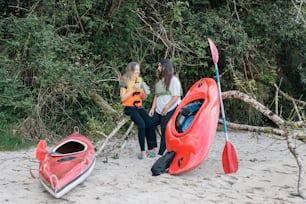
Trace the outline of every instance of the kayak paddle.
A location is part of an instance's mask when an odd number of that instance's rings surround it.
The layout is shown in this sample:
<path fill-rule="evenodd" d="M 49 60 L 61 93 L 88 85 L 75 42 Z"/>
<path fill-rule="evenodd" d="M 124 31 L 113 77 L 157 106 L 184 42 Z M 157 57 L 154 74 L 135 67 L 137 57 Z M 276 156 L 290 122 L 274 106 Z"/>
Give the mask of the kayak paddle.
<path fill-rule="evenodd" d="M 218 62 L 219 56 L 217 48 L 213 42 L 209 37 L 208 39 L 210 48 L 212 56 L 213 61 L 215 66 L 216 78 L 218 86 L 220 101 L 222 117 L 223 124 L 226 141 L 223 151 L 222 155 L 222 159 L 223 169 L 225 174 L 233 173 L 237 172 L 238 168 L 238 161 L 236 152 L 234 147 L 229 140 L 226 124 L 224 109 L 222 98 L 221 86 L 219 78 L 219 73 L 217 64 Z"/>

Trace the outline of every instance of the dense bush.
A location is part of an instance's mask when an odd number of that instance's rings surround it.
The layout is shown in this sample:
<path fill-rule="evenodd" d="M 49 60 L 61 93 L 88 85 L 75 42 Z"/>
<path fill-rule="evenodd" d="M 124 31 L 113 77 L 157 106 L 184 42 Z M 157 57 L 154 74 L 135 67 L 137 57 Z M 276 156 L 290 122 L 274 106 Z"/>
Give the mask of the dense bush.
<path fill-rule="evenodd" d="M 164 57 L 172 59 L 180 77 L 185 93 L 194 82 L 203 77 L 214 77 L 214 71 L 207 40 L 208 36 L 215 41 L 220 53 L 219 67 L 223 91 L 237 89 L 254 97 L 265 104 L 272 105 L 274 94 L 273 83 L 279 84 L 282 89 L 297 98 L 305 99 L 306 84 L 305 67 L 306 40 L 305 23 L 296 19 L 297 12 L 291 1 L 245 1 L 236 5 L 231 1 L 131 1 L 96 1 L 92 0 L 80 1 L 76 0 L 68 1 L 58 1 L 22 1 L 18 6 L 15 1 L 7 1 L 0 3 L 0 104 L 2 129 L 9 132 L 13 129 L 17 130 L 18 134 L 28 138 L 40 138 L 58 134 L 63 135 L 70 133 L 74 126 L 79 126 L 82 131 L 91 132 L 95 129 L 110 131 L 114 124 L 111 115 L 104 110 L 100 110 L 91 97 L 91 93 L 98 93 L 117 111 L 121 111 L 119 96 L 118 78 L 130 60 L 141 62 L 143 76 L 152 88 L 156 77 L 157 62 Z M 235 101 L 225 101 L 225 109 L 231 121 L 254 124 L 263 124 L 267 122 L 258 114 L 245 105 Z M 290 114 L 291 107 L 284 106 L 283 110 L 284 118 Z M 151 104 L 152 94 L 144 104 L 148 108 Z"/>

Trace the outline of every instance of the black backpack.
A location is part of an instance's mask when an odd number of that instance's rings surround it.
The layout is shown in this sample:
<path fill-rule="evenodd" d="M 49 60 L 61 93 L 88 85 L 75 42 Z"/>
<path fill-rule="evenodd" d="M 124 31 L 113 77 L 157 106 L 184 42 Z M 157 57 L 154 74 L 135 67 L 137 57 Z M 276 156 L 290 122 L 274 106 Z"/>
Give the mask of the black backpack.
<path fill-rule="evenodd" d="M 174 151 L 170 151 L 172 152 L 168 152 L 157 160 L 156 161 L 153 165 L 151 169 L 152 175 L 153 176 L 157 176 L 168 171 L 169 167 L 174 159 L 175 153 Z"/>

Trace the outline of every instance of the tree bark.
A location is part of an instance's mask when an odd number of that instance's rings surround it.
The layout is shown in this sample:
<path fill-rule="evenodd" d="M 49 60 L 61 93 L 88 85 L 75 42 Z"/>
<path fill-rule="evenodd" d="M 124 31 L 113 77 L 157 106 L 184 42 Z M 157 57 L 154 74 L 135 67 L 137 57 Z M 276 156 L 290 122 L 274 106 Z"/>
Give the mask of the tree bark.
<path fill-rule="evenodd" d="M 255 99 L 239 91 L 228 91 L 222 93 L 222 98 L 225 99 L 229 99 L 233 98 L 241 100 L 250 105 L 254 108 L 260 112 L 279 126 L 283 126 L 285 122 L 284 120 L 277 115 L 273 113 L 270 109 L 260 103 Z"/>
<path fill-rule="evenodd" d="M 98 107 L 104 110 L 108 111 L 112 114 L 114 115 L 116 121 L 119 120 L 120 116 L 120 114 L 107 103 L 108 102 L 104 100 L 101 96 L 96 93 L 92 92 L 90 95 L 92 99 L 96 104 Z"/>
<path fill-rule="evenodd" d="M 103 143 L 100 147 L 96 152 L 96 155 L 99 155 L 102 151 L 110 139 L 119 131 L 122 126 L 128 122 L 128 119 L 124 118 L 124 119 L 120 121 L 114 130 L 108 135 Z"/>

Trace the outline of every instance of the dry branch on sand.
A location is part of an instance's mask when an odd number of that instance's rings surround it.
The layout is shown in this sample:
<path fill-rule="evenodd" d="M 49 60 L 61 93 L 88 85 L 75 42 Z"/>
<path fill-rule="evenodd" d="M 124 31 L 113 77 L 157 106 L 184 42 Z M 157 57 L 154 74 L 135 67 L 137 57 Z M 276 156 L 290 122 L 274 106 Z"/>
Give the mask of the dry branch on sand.
<path fill-rule="evenodd" d="M 297 163 L 299 170 L 299 176 L 297 188 L 297 193 L 296 195 L 306 199 L 306 196 L 302 190 L 303 189 L 304 181 L 303 175 L 304 175 L 303 163 L 302 159 L 296 149 L 294 144 L 294 140 L 298 138 L 305 138 L 306 119 L 303 120 L 299 117 L 300 120 L 295 122 L 289 121 L 291 122 L 285 120 L 265 106 L 260 103 L 255 99 L 239 91 L 229 91 L 222 93 L 222 99 L 228 99 L 232 98 L 241 100 L 246 103 L 250 105 L 272 121 L 276 124 L 278 128 L 266 127 L 261 127 L 231 123 L 227 123 L 228 126 L 233 128 L 234 127 L 240 130 L 244 130 L 260 132 L 271 132 L 285 137 L 287 141 L 287 145 L 289 150 L 294 157 Z M 286 94 L 285 97 L 294 103 L 295 110 L 299 116 L 300 116 L 299 111 L 296 107 L 296 102 L 293 98 Z M 305 106 L 305 103 L 301 101 L 297 101 L 301 104 Z M 282 92 L 280 93 L 284 95 L 286 93 Z M 279 91 L 278 87 L 276 91 Z"/>

